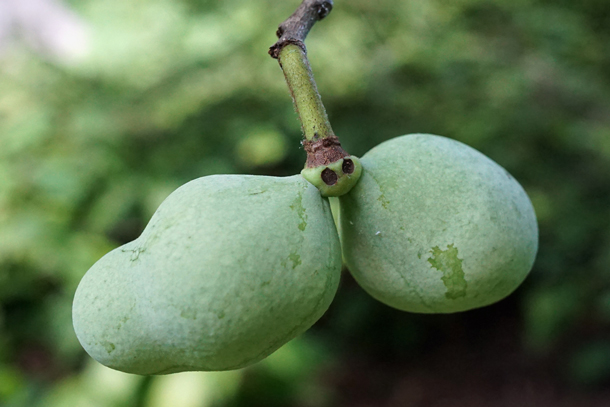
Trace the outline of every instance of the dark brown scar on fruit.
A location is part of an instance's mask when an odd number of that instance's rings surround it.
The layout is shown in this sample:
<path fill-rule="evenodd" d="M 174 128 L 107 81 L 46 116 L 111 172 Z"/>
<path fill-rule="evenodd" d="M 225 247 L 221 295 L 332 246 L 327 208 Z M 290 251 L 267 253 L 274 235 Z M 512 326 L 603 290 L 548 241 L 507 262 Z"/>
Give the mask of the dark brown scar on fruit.
<path fill-rule="evenodd" d="M 313 168 L 321 166 L 326 166 L 335 162 L 349 155 L 342 147 L 337 136 L 333 135 L 324 138 L 320 138 L 314 135 L 313 141 L 306 140 L 303 142 L 303 146 L 307 154 L 306 168 Z"/>
<path fill-rule="evenodd" d="M 355 168 L 353 161 L 349 159 L 345 159 L 342 165 L 342 170 L 344 174 L 351 174 L 354 172 Z"/>
<path fill-rule="evenodd" d="M 328 168 L 327 168 L 322 171 L 321 176 L 322 180 L 328 185 L 330 186 L 336 184 L 338 180 L 338 176 L 335 172 Z"/>

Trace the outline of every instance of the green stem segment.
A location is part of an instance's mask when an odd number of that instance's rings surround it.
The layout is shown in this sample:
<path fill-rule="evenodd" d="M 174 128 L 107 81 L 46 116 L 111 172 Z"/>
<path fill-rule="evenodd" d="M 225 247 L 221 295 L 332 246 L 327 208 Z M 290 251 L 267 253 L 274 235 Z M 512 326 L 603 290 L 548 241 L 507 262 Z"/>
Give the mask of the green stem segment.
<path fill-rule="evenodd" d="M 287 44 L 280 50 L 278 59 L 293 99 L 294 104 L 301 123 L 305 139 L 309 141 L 313 141 L 322 138 L 326 138 L 334 135 L 325 109 L 316 85 L 306 53 L 300 46 L 293 44 Z"/>

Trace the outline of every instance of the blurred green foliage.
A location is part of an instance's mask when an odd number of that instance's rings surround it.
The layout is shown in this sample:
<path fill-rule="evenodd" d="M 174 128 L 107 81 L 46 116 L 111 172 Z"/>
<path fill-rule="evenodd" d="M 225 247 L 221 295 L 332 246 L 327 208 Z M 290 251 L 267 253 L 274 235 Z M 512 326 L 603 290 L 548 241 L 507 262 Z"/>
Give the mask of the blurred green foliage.
<path fill-rule="evenodd" d="M 299 1 L 241 0 L 73 0 L 68 3 L 90 28 L 90 50 L 85 58 L 67 63 L 45 57 L 23 46 L 14 46 L 0 54 L 0 406 L 147 406 L 340 406 L 341 390 L 321 372 L 350 372 L 345 361 L 359 355 L 366 359 L 411 361 L 443 342 L 451 342 L 459 327 L 502 330 L 489 321 L 513 314 L 517 322 L 504 326 L 524 356 L 560 367 L 554 379 L 585 387 L 610 383 L 610 4 L 605 0 L 427 0 L 336 0 L 334 12 L 314 28 L 307 41 L 310 60 L 333 126 L 349 153 L 361 155 L 380 142 L 405 133 L 424 132 L 446 135 L 477 148 L 508 169 L 531 195 L 539 218 L 541 243 L 536 265 L 525 285 L 503 304 L 461 315 L 423 318 L 381 307 L 351 283 L 345 283 L 327 317 L 309 333 L 254 367 L 237 372 L 188 374 L 143 378 L 110 371 L 87 358 L 71 328 L 71 299 L 81 277 L 96 260 L 115 246 L 136 238 L 160 202 L 174 189 L 193 178 L 218 173 L 289 175 L 299 172 L 304 162 L 300 130 L 278 63 L 267 56 L 277 25 L 295 9 Z"/>

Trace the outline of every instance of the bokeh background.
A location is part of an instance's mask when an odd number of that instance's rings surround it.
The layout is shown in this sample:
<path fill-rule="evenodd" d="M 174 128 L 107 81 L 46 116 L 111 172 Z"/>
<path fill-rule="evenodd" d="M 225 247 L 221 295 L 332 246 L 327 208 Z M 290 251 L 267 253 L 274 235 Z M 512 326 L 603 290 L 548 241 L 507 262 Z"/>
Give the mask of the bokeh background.
<path fill-rule="evenodd" d="M 137 237 L 160 202 L 174 189 L 193 178 L 218 173 L 289 175 L 299 172 L 304 162 L 300 130 L 279 65 L 265 53 L 274 42 L 276 26 L 294 10 L 300 1 L 240 0 L 0 0 L 0 403 L 1 407 L 345 407 L 610 406 L 610 3 L 606 0 L 336 0 L 332 14 L 314 28 L 307 41 L 311 63 L 334 129 L 348 151 L 358 156 L 384 140 L 407 133 L 424 132 L 445 135 L 475 147 L 508 169 L 524 185 L 536 208 L 540 229 L 540 251 L 528 281 L 506 300 L 483 309 L 452 315 L 416 315 L 393 310 L 368 297 L 344 271 L 339 294 L 326 315 L 309 331 L 257 365 L 239 371 L 142 377 L 111 371 L 89 358 L 79 345 L 71 326 L 71 302 L 78 282 L 88 268 L 107 251 Z"/>

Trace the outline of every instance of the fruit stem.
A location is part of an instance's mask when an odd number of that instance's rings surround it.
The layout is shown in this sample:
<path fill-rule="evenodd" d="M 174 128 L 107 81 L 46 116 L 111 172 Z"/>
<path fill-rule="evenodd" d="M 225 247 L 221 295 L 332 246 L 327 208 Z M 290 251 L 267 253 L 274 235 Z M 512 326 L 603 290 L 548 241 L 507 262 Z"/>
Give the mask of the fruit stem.
<path fill-rule="evenodd" d="M 328 15 L 334 6 L 332 0 L 304 0 L 293 14 L 280 25 L 276 33 L 279 39 L 269 50 L 269 54 L 278 60 L 283 72 L 293 100 L 294 105 L 300 121 L 305 139 L 302 143 L 307 155 L 305 167 L 301 173 L 303 177 L 317 187 L 323 196 L 340 196 L 348 192 L 357 183 L 361 173 L 362 167 L 357 157 L 351 156 L 341 147 L 338 137 L 334 134 L 315 82 L 308 58 L 304 41 L 308 33 L 315 23 Z"/>
<path fill-rule="evenodd" d="M 334 136 L 328 117 L 317 88 L 305 50 L 296 44 L 289 43 L 284 46 L 279 53 L 278 59 L 288 85 L 298 115 L 301 123 L 305 139 L 309 141 L 314 141 L 314 139 L 326 138 Z"/>

